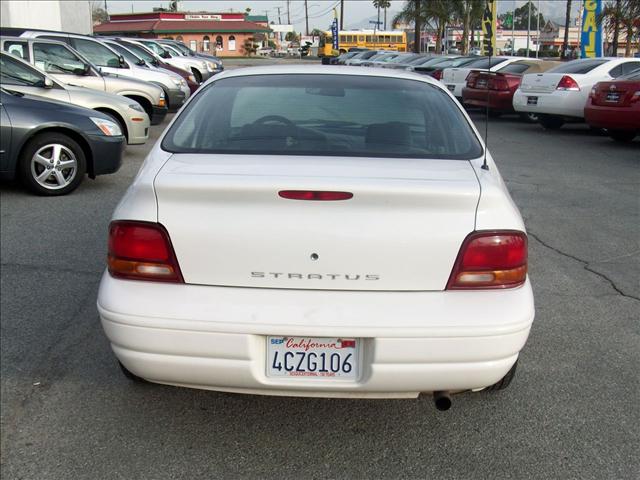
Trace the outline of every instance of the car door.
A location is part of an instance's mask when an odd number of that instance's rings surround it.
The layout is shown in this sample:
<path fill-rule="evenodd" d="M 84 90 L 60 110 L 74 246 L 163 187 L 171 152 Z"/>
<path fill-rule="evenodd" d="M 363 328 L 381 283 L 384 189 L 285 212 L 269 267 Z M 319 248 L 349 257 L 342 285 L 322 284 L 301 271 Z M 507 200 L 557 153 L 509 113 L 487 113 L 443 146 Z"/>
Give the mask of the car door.
<path fill-rule="evenodd" d="M 11 154 L 12 128 L 10 119 L 1 101 L 0 102 L 0 172 L 5 172 L 9 170 L 9 159 Z"/>
<path fill-rule="evenodd" d="M 22 93 L 33 95 L 66 102 L 70 102 L 70 97 L 68 91 L 63 88 L 58 84 L 50 79 L 50 82 L 46 82 L 46 77 L 35 69 L 17 60 L 13 59 L 10 55 L 2 54 L 0 57 L 0 85 Z"/>
<path fill-rule="evenodd" d="M 81 58 L 67 46 L 46 41 L 40 42 L 36 40 L 32 45 L 32 64 L 48 73 L 57 80 L 63 83 L 79 86 L 101 91 L 105 91 L 104 79 L 96 72 Z"/>

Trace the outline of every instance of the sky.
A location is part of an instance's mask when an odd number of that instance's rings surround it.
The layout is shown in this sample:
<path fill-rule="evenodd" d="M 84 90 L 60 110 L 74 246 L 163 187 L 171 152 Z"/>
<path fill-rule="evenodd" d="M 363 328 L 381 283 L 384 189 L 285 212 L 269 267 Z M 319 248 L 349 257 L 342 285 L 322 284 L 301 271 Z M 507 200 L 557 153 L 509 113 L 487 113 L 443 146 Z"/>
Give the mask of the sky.
<path fill-rule="evenodd" d="M 179 3 L 181 11 L 198 11 L 221 12 L 230 10 L 244 12 L 247 7 L 251 9 L 251 13 L 257 15 L 268 14 L 269 20 L 279 24 L 278 15 L 278 7 L 280 7 L 280 18 L 283 24 L 287 22 L 287 2 L 289 6 L 289 15 L 296 31 L 304 31 L 305 20 L 304 7 L 304 0 L 277 1 L 269 0 L 228 0 L 224 1 L 204 0 L 184 0 Z M 363 28 L 377 13 L 370 0 L 344 0 L 344 22 L 345 28 Z M 327 29 L 333 18 L 333 6 L 339 7 L 339 0 L 307 0 L 310 30 L 314 28 Z M 153 7 L 168 7 L 169 0 L 106 0 L 109 13 L 141 12 L 152 11 Z M 543 15 L 547 18 L 563 18 L 566 6 L 566 0 L 540 0 L 540 8 Z M 524 4 L 526 0 L 499 0 L 498 9 L 500 13 L 513 9 L 514 1 L 517 6 Z M 392 0 L 388 15 L 389 19 L 402 8 L 405 0 Z M 573 1 L 573 15 L 577 17 L 580 1 Z M 539 0 L 534 0 L 535 5 Z"/>

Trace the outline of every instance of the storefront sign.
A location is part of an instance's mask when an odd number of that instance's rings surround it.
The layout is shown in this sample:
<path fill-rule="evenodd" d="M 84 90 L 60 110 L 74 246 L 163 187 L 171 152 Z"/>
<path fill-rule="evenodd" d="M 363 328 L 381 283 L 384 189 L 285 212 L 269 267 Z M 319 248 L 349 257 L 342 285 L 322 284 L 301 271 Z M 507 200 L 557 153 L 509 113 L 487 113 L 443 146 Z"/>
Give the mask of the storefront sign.
<path fill-rule="evenodd" d="M 581 58 L 601 57 L 603 44 L 602 33 L 602 22 L 598 22 L 598 17 L 602 9 L 602 4 L 601 0 L 584 0 L 581 34 Z"/>
<path fill-rule="evenodd" d="M 209 14 L 186 14 L 184 18 L 186 19 L 184 20 L 204 20 L 217 21 L 221 21 L 222 18 L 221 15 Z"/>
<path fill-rule="evenodd" d="M 486 0 L 482 21 L 482 28 L 483 34 L 482 49 L 484 55 L 491 56 L 496 54 L 497 6 L 497 0 Z"/>

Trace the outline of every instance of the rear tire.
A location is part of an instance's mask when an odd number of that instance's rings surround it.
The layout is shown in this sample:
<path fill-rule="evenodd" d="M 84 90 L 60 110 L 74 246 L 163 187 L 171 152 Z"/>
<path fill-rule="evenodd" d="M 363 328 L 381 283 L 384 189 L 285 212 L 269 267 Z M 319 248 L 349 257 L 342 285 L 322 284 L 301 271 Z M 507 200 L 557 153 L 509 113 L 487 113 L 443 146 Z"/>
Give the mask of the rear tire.
<path fill-rule="evenodd" d="M 18 175 L 27 188 L 38 195 L 47 196 L 58 196 L 68 194 L 77 188 L 83 180 L 86 173 L 87 165 L 84 151 L 76 141 L 64 134 L 57 133 L 43 133 L 35 136 L 29 140 L 20 155 L 18 166 Z"/>
<path fill-rule="evenodd" d="M 125 367 L 122 363 L 118 361 L 118 363 L 122 372 L 126 378 L 135 383 L 149 383 L 149 382 L 142 378 L 134 374 Z"/>
<path fill-rule="evenodd" d="M 517 359 L 511 368 L 503 378 L 495 384 L 490 386 L 486 388 L 486 391 L 492 391 L 503 390 L 507 388 L 511 383 L 514 379 L 517 367 L 518 360 Z"/>
<path fill-rule="evenodd" d="M 540 114 L 538 120 L 538 121 L 545 129 L 550 130 L 557 130 L 561 128 L 565 122 L 563 118 L 559 116 L 544 114 Z"/>
<path fill-rule="evenodd" d="M 637 136 L 638 132 L 630 130 L 608 130 L 609 136 L 614 140 L 618 142 L 625 143 L 631 142 Z"/>

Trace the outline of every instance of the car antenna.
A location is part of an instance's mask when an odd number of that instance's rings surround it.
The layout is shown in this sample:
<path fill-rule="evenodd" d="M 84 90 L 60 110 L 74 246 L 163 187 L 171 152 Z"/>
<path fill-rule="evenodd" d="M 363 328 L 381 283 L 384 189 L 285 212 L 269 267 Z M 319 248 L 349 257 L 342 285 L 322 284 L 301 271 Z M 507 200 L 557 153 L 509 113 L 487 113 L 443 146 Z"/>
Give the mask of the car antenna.
<path fill-rule="evenodd" d="M 485 111 L 485 135 L 484 144 L 485 142 L 484 152 L 483 163 L 481 167 L 484 170 L 489 170 L 487 162 L 488 138 L 489 109 L 489 92 L 490 92 L 488 79 L 487 82 L 486 106 Z M 491 45 L 488 50 L 489 56 L 489 66 L 488 73 L 490 78 L 491 68 L 491 62 L 493 50 L 493 45 Z"/>

